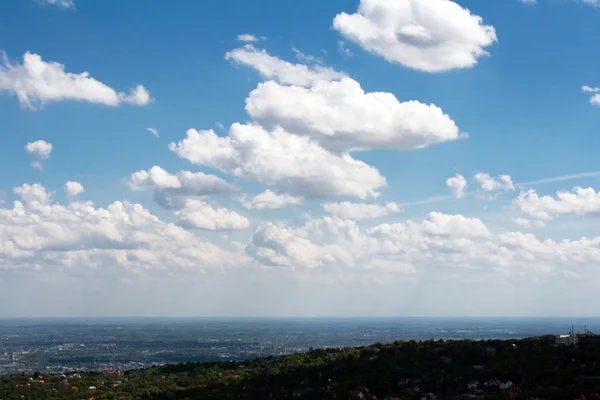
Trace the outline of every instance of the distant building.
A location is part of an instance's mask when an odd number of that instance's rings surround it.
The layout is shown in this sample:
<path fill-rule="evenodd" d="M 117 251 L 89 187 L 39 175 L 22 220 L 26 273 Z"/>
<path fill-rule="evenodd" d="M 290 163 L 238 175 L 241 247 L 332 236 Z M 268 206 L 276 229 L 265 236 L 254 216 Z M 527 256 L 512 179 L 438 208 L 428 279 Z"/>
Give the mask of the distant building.
<path fill-rule="evenodd" d="M 489 380 L 484 383 L 484 386 L 487 387 L 499 386 L 501 382 L 497 379 L 494 378 Z"/>
<path fill-rule="evenodd" d="M 508 382 L 501 382 L 499 385 L 499 389 L 502 390 L 506 390 L 510 389 L 513 385 L 514 384 L 510 381 L 506 381 Z"/>
<path fill-rule="evenodd" d="M 555 344 L 558 345 L 568 346 L 572 346 L 578 343 L 579 339 L 578 335 L 577 335 L 572 332 L 570 334 L 566 335 L 560 335 L 556 336 L 555 340 Z"/>

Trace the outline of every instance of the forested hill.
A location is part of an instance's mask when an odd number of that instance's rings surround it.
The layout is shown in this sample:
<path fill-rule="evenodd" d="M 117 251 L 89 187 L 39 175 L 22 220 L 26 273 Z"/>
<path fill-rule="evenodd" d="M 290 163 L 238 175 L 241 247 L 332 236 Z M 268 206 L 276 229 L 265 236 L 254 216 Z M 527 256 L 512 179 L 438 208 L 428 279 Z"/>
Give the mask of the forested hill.
<path fill-rule="evenodd" d="M 179 399 L 283 399 L 291 398 L 312 399 L 367 399 L 478 398 L 501 399 L 508 398 L 523 399 L 538 398 L 561 399 L 600 399 L 600 336 L 585 336 L 575 347 L 555 346 L 553 337 L 546 337 L 508 341 L 398 341 L 391 344 L 376 344 L 367 347 L 338 349 L 319 349 L 300 354 L 278 357 L 271 357 L 242 362 L 196 363 L 175 364 L 121 373 L 70 373 L 65 376 L 36 374 L 32 376 L 12 376 L 0 378 L 0 400 L 43 399 L 145 399 L 156 400 Z"/>

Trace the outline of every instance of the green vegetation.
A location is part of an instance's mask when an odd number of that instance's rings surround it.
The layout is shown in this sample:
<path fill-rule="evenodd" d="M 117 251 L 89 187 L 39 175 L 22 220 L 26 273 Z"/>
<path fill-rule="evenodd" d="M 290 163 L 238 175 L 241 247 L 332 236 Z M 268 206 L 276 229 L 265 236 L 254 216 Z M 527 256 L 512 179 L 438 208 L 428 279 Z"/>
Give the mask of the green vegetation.
<path fill-rule="evenodd" d="M 433 393 L 439 398 L 453 398 L 468 394 L 473 398 L 504 398 L 527 399 L 533 398 L 574 399 L 583 394 L 588 399 L 600 397 L 596 392 L 600 392 L 600 336 L 583 337 L 576 347 L 556 347 L 553 336 L 511 341 L 410 341 L 342 349 L 319 349 L 300 354 L 278 357 L 270 357 L 240 362 L 214 362 L 174 364 L 127 372 L 122 375 L 105 373 L 80 373 L 80 377 L 71 373 L 65 378 L 58 375 L 44 376 L 10 376 L 0 378 L 0 400 L 40 399 L 148 399 L 152 400 L 191 399 L 275 399 L 294 398 L 317 399 L 348 399 L 357 387 L 368 387 L 370 395 L 362 388 L 365 398 L 374 395 L 379 398 L 421 399 L 425 393 Z M 480 385 L 479 390 L 469 389 L 468 384 L 477 381 Z M 500 388 L 497 383 L 513 383 L 510 388 Z"/>

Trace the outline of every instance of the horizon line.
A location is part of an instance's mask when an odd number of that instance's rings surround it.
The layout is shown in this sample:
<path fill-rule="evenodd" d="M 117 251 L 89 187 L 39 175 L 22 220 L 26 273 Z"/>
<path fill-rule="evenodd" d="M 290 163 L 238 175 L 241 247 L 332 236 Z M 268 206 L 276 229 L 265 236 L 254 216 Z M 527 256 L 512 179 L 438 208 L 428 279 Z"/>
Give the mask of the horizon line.
<path fill-rule="evenodd" d="M 600 319 L 600 315 L 594 316 L 496 316 L 487 316 L 483 315 L 477 316 L 341 316 L 336 316 L 0 316 L 0 320 L 14 320 L 53 319 L 223 319 L 300 319 Z"/>

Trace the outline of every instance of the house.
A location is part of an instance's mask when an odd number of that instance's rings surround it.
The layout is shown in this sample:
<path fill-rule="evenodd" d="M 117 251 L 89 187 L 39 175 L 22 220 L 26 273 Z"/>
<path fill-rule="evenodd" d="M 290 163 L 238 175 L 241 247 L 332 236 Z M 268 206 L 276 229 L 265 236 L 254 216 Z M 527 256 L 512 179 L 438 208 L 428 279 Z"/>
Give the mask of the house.
<path fill-rule="evenodd" d="M 95 386 L 89 386 L 88 390 L 93 391 L 97 389 Z"/>
<path fill-rule="evenodd" d="M 480 385 L 479 382 L 475 381 L 472 381 L 467 384 L 469 390 L 475 390 L 479 389 Z"/>
<path fill-rule="evenodd" d="M 505 381 L 507 382 L 501 382 L 499 385 L 500 390 L 506 390 L 510 389 L 513 385 L 514 384 L 510 381 Z"/>
<path fill-rule="evenodd" d="M 499 386 L 501 382 L 497 379 L 490 379 L 484 383 L 484 386 L 487 387 Z"/>

